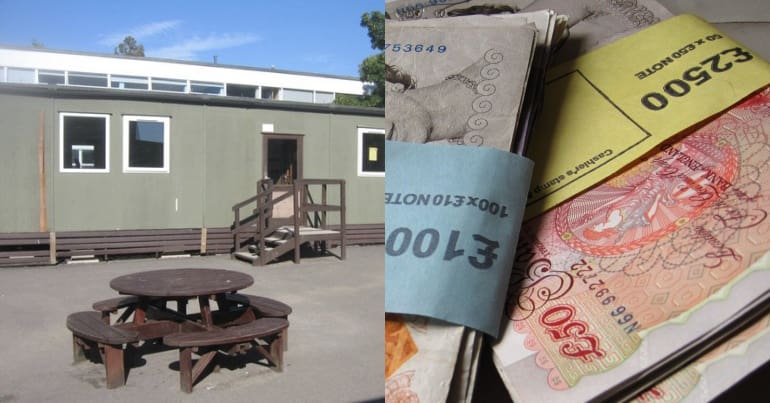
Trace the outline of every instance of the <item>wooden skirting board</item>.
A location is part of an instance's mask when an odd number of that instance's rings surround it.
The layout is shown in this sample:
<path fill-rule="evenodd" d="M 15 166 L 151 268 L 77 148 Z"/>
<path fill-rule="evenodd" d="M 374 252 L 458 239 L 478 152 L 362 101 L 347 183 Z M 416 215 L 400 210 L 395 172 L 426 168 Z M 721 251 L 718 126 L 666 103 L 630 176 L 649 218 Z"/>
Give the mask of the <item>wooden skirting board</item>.
<path fill-rule="evenodd" d="M 233 240 L 230 227 L 208 228 L 156 229 L 128 230 L 82 231 L 47 232 L 0 233 L 0 266 L 38 265 L 55 264 L 62 260 L 76 258 L 80 256 L 92 256 L 104 259 L 120 255 L 153 254 L 157 255 L 185 253 L 192 254 L 223 254 L 231 252 Z M 347 245 L 384 244 L 384 224 L 380 224 L 347 224 L 345 237 Z M 340 226 L 330 226 L 330 230 L 338 230 Z"/>

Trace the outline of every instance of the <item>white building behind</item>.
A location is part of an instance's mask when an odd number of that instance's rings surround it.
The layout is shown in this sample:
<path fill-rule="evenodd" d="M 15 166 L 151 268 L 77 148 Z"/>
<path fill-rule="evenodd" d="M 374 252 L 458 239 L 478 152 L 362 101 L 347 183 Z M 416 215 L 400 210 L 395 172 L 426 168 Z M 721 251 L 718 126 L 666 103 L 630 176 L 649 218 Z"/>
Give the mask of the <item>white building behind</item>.
<path fill-rule="evenodd" d="M 332 103 L 336 94 L 362 95 L 365 87 L 357 78 L 277 70 L 141 57 L 135 57 L 0 46 L 0 82 L 112 88 L 139 91 L 155 91 L 212 95 L 318 103 Z"/>

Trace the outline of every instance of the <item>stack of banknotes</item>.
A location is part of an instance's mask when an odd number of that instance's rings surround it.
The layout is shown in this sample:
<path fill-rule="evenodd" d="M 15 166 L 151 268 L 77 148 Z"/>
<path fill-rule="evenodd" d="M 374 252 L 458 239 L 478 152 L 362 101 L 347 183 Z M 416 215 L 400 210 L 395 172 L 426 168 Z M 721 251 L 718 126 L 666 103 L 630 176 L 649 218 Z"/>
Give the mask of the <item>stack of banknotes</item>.
<path fill-rule="evenodd" d="M 633 49 L 623 49 L 621 39 L 673 17 L 664 7 L 652 0 L 386 0 L 386 61 L 387 67 L 386 126 L 388 140 L 501 149 L 533 158 L 535 166 L 525 218 L 516 242 L 501 246 L 515 251 L 499 333 L 495 334 L 448 321 L 405 313 L 386 314 L 386 400 L 415 402 L 472 401 L 481 349 L 491 349 L 495 366 L 511 400 L 518 402 L 553 401 L 703 401 L 713 398 L 770 359 L 770 222 L 767 217 L 770 177 L 770 89 L 770 69 L 764 61 L 715 31 L 696 31 L 684 43 L 660 44 L 660 56 L 629 74 L 636 84 L 675 69 L 685 72 L 663 84 L 659 91 L 641 94 L 641 113 L 624 106 L 622 89 L 605 90 L 599 80 L 592 80 L 588 65 L 570 62 L 591 50 L 615 46 L 614 52 L 634 57 Z M 616 140 L 628 134 L 613 125 L 609 112 L 566 99 L 580 90 L 572 76 L 583 82 L 639 133 L 639 138 Z M 711 86 L 722 77 L 734 93 L 707 105 L 693 92 Z M 695 49 L 710 42 L 720 51 L 701 57 Z M 573 124 L 569 113 L 588 116 L 587 123 Z M 558 131 L 568 132 L 574 139 L 559 141 Z M 398 270 L 390 261 L 386 255 L 386 271 Z M 537 198 L 538 192 L 553 199 L 545 202 Z M 753 77 L 751 84 L 742 85 L 745 75 Z M 566 121 L 574 127 L 559 128 Z"/>
<path fill-rule="evenodd" d="M 408 4 L 410 18 L 386 20 L 386 126 L 391 127 L 387 139 L 397 141 L 491 147 L 507 151 L 520 147 L 526 137 L 525 127 L 531 126 L 536 103 L 525 99 L 528 92 L 533 96 L 541 84 L 548 57 L 564 31 L 564 20 L 550 10 L 527 13 L 509 13 L 492 16 L 476 15 L 471 11 L 468 15 L 442 19 L 414 18 L 417 11 Z M 386 319 L 386 390 L 388 401 L 399 401 L 407 397 L 429 402 L 471 400 L 483 334 L 471 328 L 419 316 L 405 315 L 388 315 Z M 401 5 L 388 3 L 388 15 L 398 14 Z M 533 75 L 539 75 L 539 80 L 529 80 Z"/>

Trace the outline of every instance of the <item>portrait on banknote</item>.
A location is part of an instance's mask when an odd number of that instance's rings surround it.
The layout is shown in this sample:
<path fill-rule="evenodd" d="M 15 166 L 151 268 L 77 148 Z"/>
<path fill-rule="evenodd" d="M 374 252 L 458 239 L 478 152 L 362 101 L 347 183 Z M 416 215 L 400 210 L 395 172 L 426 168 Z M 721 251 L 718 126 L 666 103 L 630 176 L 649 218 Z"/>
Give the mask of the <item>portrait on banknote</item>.
<path fill-rule="evenodd" d="M 495 66 L 503 61 L 503 53 L 494 49 L 489 49 L 483 52 L 483 56 L 472 64 L 455 73 L 449 74 L 442 81 L 420 83 L 408 72 L 398 66 L 386 65 L 387 94 L 386 103 L 389 116 L 390 126 L 387 138 L 391 140 L 423 143 L 440 140 L 453 140 L 461 143 L 466 134 L 483 129 L 490 123 L 486 116 L 494 107 L 494 97 L 498 84 L 494 81 L 500 77 L 500 69 Z M 483 142 L 483 137 L 470 135 L 470 143 Z M 439 47 L 436 52 L 440 52 L 446 47 Z"/>

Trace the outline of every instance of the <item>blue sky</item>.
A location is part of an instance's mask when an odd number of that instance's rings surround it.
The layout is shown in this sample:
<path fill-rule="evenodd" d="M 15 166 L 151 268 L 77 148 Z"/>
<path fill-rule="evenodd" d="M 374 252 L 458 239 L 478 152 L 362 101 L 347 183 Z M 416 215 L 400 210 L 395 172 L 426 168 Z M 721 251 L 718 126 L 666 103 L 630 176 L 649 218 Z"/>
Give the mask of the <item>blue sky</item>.
<path fill-rule="evenodd" d="M 94 52 L 111 54 L 126 35 L 132 35 L 144 46 L 146 56 L 205 62 L 212 62 L 215 55 L 221 64 L 268 68 L 358 77 L 358 65 L 365 57 L 374 54 L 365 28 L 359 26 L 362 13 L 384 9 L 384 0 L 330 0 L 326 1 L 268 0 L 237 1 L 229 0 L 191 1 L 142 0 L 116 1 L 70 0 L 46 1 L 24 0 L 0 0 L 0 45 L 30 46 L 35 40 L 50 49 Z"/>

